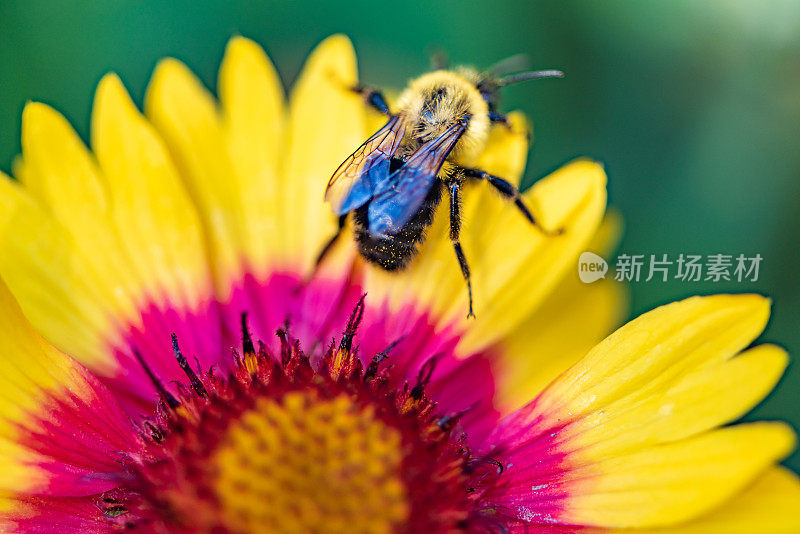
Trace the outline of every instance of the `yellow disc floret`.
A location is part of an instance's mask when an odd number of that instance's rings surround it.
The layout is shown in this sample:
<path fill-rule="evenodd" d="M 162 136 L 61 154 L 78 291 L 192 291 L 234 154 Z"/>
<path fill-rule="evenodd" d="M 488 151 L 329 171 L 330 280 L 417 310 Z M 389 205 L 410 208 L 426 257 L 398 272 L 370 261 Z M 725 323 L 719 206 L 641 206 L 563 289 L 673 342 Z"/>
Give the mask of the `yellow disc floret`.
<path fill-rule="evenodd" d="M 409 508 L 400 474 L 402 453 L 400 433 L 376 417 L 372 408 L 359 406 L 346 394 L 329 399 L 320 399 L 313 390 L 288 392 L 280 398 L 260 398 L 252 409 L 243 413 L 238 421 L 231 424 L 212 459 L 216 472 L 215 488 L 226 523 L 236 532 L 389 533 L 406 520 Z"/>

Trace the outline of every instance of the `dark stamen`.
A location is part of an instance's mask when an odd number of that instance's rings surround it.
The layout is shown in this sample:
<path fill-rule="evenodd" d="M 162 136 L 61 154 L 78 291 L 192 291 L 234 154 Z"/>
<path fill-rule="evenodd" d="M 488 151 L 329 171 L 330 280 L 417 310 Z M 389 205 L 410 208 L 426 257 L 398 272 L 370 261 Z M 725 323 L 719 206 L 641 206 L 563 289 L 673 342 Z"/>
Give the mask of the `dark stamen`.
<path fill-rule="evenodd" d="M 466 464 L 464 469 L 468 472 L 473 472 L 476 468 L 481 467 L 493 466 L 497 468 L 496 476 L 502 475 L 505 469 L 503 464 L 498 460 L 492 458 L 485 457 L 481 458 L 476 458 L 470 459 Z"/>
<path fill-rule="evenodd" d="M 372 379 L 377 375 L 379 364 L 383 361 L 388 358 L 389 354 L 400 342 L 404 340 L 406 336 L 404 335 L 393 342 L 385 349 L 381 352 L 375 355 L 371 360 L 364 374 L 364 381 L 368 381 Z"/>
<path fill-rule="evenodd" d="M 191 368 L 186 358 L 181 352 L 179 348 L 177 336 L 174 332 L 171 335 L 173 353 L 179 365 L 189 379 L 192 387 L 197 394 L 202 397 L 207 397 L 207 392 L 203 384 L 195 373 Z"/>
<path fill-rule="evenodd" d="M 102 513 L 108 517 L 114 518 L 124 514 L 128 512 L 128 510 L 123 504 L 119 504 L 113 503 L 103 498 L 103 504 L 101 505 Z"/>
<path fill-rule="evenodd" d="M 243 312 L 241 315 L 241 324 L 242 338 L 243 352 L 245 357 L 255 354 L 255 349 L 253 341 L 250 333 L 248 327 L 247 312 Z"/>
<path fill-rule="evenodd" d="M 352 341 L 357 331 L 359 324 L 363 318 L 364 308 L 364 301 L 366 296 L 365 292 L 361 297 L 357 303 L 348 321 L 348 323 L 339 346 L 339 350 L 349 351 L 352 346 Z"/>
<path fill-rule="evenodd" d="M 432 375 L 439 360 L 443 354 L 439 353 L 427 360 L 418 373 L 417 382 L 410 394 L 411 397 L 417 400 L 421 399 L 424 393 L 424 390 L 430 381 Z"/>
<path fill-rule="evenodd" d="M 281 363 L 284 367 L 288 364 L 291 359 L 292 353 L 292 347 L 289 338 L 288 333 L 285 329 L 281 328 L 276 331 L 276 335 L 280 338 L 280 345 Z"/>
<path fill-rule="evenodd" d="M 168 392 L 147 364 L 138 349 L 133 349 L 134 354 L 139 363 L 142 367 L 153 385 L 162 401 L 170 408 L 174 409 L 181 405 L 179 402 L 172 394 Z"/>
<path fill-rule="evenodd" d="M 469 406 L 457 412 L 442 416 L 437 422 L 437 426 L 447 433 L 468 413 L 477 407 L 480 401 L 477 401 Z"/>
<path fill-rule="evenodd" d="M 148 421 L 144 421 L 144 425 L 149 432 L 151 439 L 156 442 L 160 443 L 164 439 L 163 433 L 160 429 Z"/>

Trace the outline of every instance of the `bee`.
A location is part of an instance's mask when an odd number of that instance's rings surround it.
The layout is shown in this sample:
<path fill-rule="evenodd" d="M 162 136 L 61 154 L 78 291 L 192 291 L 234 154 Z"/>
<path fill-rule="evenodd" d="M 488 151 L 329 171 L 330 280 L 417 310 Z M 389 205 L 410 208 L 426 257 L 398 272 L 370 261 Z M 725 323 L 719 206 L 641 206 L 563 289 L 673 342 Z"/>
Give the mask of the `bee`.
<path fill-rule="evenodd" d="M 366 104 L 387 116 L 387 122 L 350 155 L 334 172 L 327 185 L 324 197 L 339 218 L 339 229 L 318 255 L 317 267 L 337 239 L 351 214 L 358 251 L 364 259 L 386 271 L 400 271 L 408 265 L 425 239 L 425 231 L 431 224 L 445 189 L 449 196 L 449 234 L 461 272 L 466 282 L 469 300 L 468 317 L 474 317 L 470 269 L 460 242 L 462 187 L 467 180 L 484 180 L 511 201 L 528 221 L 541 229 L 521 198 L 519 190 L 507 180 L 461 163 L 475 160 L 485 148 L 491 127 L 495 124 L 509 125 L 508 119 L 497 111 L 498 94 L 501 87 L 526 80 L 564 76 L 557 70 L 530 71 L 499 77 L 493 68 L 483 72 L 468 66 L 452 69 L 438 69 L 412 80 L 397 101 L 396 110 L 392 111 L 382 93 L 377 89 L 360 86 L 349 88 L 362 96 Z"/>

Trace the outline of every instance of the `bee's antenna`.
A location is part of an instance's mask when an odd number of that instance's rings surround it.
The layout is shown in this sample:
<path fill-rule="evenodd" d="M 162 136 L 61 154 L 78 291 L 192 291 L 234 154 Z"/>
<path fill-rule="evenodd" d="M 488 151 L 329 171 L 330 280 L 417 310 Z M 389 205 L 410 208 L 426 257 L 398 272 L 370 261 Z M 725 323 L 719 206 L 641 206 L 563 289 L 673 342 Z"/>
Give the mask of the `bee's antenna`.
<path fill-rule="evenodd" d="M 446 51 L 441 48 L 437 47 L 429 50 L 430 61 L 430 65 L 432 70 L 441 70 L 448 69 L 450 65 L 449 57 Z"/>
<path fill-rule="evenodd" d="M 488 68 L 486 72 L 499 77 L 515 71 L 524 71 L 530 68 L 530 58 L 527 54 L 519 53 L 508 57 L 498 61 Z"/>
<path fill-rule="evenodd" d="M 564 78 L 564 72 L 557 70 L 543 70 L 541 71 L 533 71 L 525 72 L 509 75 L 498 80 L 497 83 L 498 86 L 505 86 L 532 79 L 551 78 Z"/>

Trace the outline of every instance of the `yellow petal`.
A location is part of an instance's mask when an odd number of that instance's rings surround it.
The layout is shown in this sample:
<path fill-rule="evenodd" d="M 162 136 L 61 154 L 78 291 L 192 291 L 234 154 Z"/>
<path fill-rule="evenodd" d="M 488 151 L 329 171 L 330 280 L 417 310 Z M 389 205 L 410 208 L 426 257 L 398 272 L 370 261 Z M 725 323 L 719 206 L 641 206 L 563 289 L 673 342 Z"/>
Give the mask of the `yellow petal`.
<path fill-rule="evenodd" d="M 597 346 L 581 361 L 550 386 L 540 397 L 541 409 L 552 413 L 555 418 L 567 413 L 572 417 L 578 417 L 630 395 L 640 397 L 662 392 L 679 378 L 701 367 L 728 359 L 748 344 L 763 330 L 769 315 L 769 301 L 757 295 L 719 295 L 711 297 L 694 297 L 658 308 L 635 319 L 618 330 Z"/>
<path fill-rule="evenodd" d="M 518 186 L 525 170 L 529 149 L 529 132 L 530 128 L 526 116 L 520 111 L 512 111 L 507 115 L 509 126 L 501 125 L 494 126 L 491 130 L 485 150 L 479 157 L 475 166 L 489 173 L 500 177 Z"/>
<path fill-rule="evenodd" d="M 467 233 L 464 245 L 475 274 L 475 294 L 477 319 L 469 328 L 459 347 L 464 353 L 473 352 L 500 338 L 516 327 L 536 309 L 552 291 L 568 270 L 573 269 L 578 255 L 584 250 L 596 232 L 605 211 L 606 193 L 605 188 L 606 178 L 601 166 L 593 162 L 581 160 L 567 165 L 533 186 L 524 196 L 530 206 L 542 206 L 536 213 L 548 228 L 563 228 L 564 234 L 557 236 L 547 236 L 532 226 L 508 203 L 499 203 L 496 198 L 487 198 L 502 209 L 491 209 L 488 201 L 476 212 L 467 227 Z M 457 311 L 451 307 L 451 314 Z"/>
<path fill-rule="evenodd" d="M 184 181 L 189 193 L 199 210 L 213 260 L 213 268 L 220 298 L 225 298 L 229 293 L 231 280 L 242 275 L 241 252 L 244 248 L 244 240 L 241 230 L 245 226 L 242 203 L 239 194 L 239 177 L 233 168 L 214 99 L 185 65 L 173 59 L 165 59 L 158 64 L 146 92 L 145 113 L 163 138 Z"/>
<path fill-rule="evenodd" d="M 343 35 L 335 35 L 324 40 L 310 55 L 291 93 L 287 157 L 282 184 L 282 198 L 285 217 L 282 228 L 287 241 L 291 246 L 294 259 L 305 270 L 309 269 L 326 241 L 335 233 L 336 219 L 329 207 L 323 203 L 323 196 L 329 178 L 342 161 L 359 147 L 367 137 L 365 103 L 348 89 L 358 83 L 356 60 L 351 43 Z"/>
<path fill-rule="evenodd" d="M 274 67 L 262 49 L 253 41 L 235 36 L 229 43 L 220 70 L 218 88 L 223 117 L 223 129 L 238 184 L 236 192 L 240 200 L 243 227 L 239 229 L 245 246 L 244 253 L 251 268 L 260 274 L 272 260 L 286 255 L 283 229 L 281 225 L 284 219 L 279 176 L 284 144 L 285 105 L 283 88 Z"/>
<path fill-rule="evenodd" d="M 16 438 L 20 432 L 19 425 L 30 424 L 48 399 L 47 394 L 56 394 L 69 389 L 77 398 L 82 398 L 88 390 L 80 368 L 71 360 L 51 347 L 36 333 L 23 316 L 20 308 L 4 283 L 0 279 L 0 345 L 2 352 L 0 359 L 0 491 L 24 492 L 39 485 L 43 480 L 43 475 L 34 467 L 27 464 L 37 456 L 16 442 Z"/>
<path fill-rule="evenodd" d="M 171 305 L 183 305 L 193 308 L 212 292 L 210 275 L 198 216 L 161 141 L 152 128 L 138 112 L 118 77 L 109 74 L 101 80 L 96 93 L 92 118 L 92 137 L 93 147 L 107 182 L 110 196 L 113 200 L 112 218 L 120 234 L 124 236 L 123 244 L 134 267 L 148 287 L 143 291 L 154 298 L 167 297 Z"/>
<path fill-rule="evenodd" d="M 578 454 L 582 461 L 590 461 L 665 442 L 676 441 L 733 421 L 748 412 L 773 389 L 788 363 L 788 357 L 782 349 L 768 344 L 750 350 L 732 359 L 694 370 L 660 391 L 650 391 L 645 395 L 628 396 L 606 406 L 591 416 L 580 421 L 570 428 L 568 433 L 577 435 L 582 451 Z"/>
<path fill-rule="evenodd" d="M 629 301 L 627 287 L 609 277 L 590 284 L 579 282 L 576 265 L 564 277 L 553 291 L 534 312 L 502 340 L 502 359 L 498 366 L 502 373 L 498 401 L 505 407 L 503 411 L 510 412 L 530 401 L 560 374 L 577 362 L 616 327 L 620 325 L 628 313 Z M 586 249 L 607 258 L 621 236 L 622 221 L 618 213 L 609 211 L 591 242 Z"/>
<path fill-rule="evenodd" d="M 774 467 L 762 475 L 742 492 L 718 508 L 703 516 L 688 523 L 670 528 L 635 532 L 644 534 L 795 534 L 800 531 L 800 479 L 792 472 L 782 467 Z"/>
<path fill-rule="evenodd" d="M 624 221 L 620 212 L 613 207 L 608 209 L 600 226 L 588 245 L 586 250 L 593 252 L 603 257 L 607 257 L 613 254 L 619 244 L 623 234 L 624 228 Z M 573 279 L 577 278 L 574 274 Z"/>
<path fill-rule="evenodd" d="M 26 186 L 30 192 L 51 209 L 56 217 L 67 227 L 77 233 L 83 232 L 97 222 L 98 215 L 107 212 L 108 204 L 102 182 L 92 159 L 85 147 L 65 118 L 45 104 L 31 102 L 25 106 L 22 119 L 22 143 L 25 161 L 30 171 L 26 180 Z"/>
<path fill-rule="evenodd" d="M 140 283 L 121 249 L 118 235 L 113 231 L 109 216 L 110 209 L 106 190 L 92 157 L 65 118 L 48 106 L 38 103 L 29 103 L 23 112 L 22 143 L 26 172 L 26 188 L 70 235 L 80 253 L 92 258 L 91 269 L 94 282 L 104 289 L 105 296 L 114 307 L 130 314 Z"/>
<path fill-rule="evenodd" d="M 509 412 L 527 403 L 563 372 L 578 361 L 626 317 L 628 306 L 627 292 L 621 284 L 609 279 L 589 284 L 579 284 L 568 276 L 535 312 L 512 332 L 502 340 L 502 384 L 499 391 L 499 402 L 506 408 L 502 411 Z"/>
<path fill-rule="evenodd" d="M 12 162 L 12 174 L 16 180 L 24 184 L 28 183 L 30 179 L 28 175 L 29 167 L 25 164 L 24 159 L 21 154 L 17 154 L 14 158 Z"/>
<path fill-rule="evenodd" d="M 64 350 L 81 357 L 82 361 L 96 369 L 110 364 L 105 335 L 112 330 L 112 323 L 114 296 L 107 293 L 114 290 L 105 283 L 109 280 L 96 275 L 94 267 L 85 255 L 78 253 L 66 230 L 53 220 L 26 192 L 19 184 L 0 174 L 0 272 L 21 304 L 29 320 L 52 342 Z M 97 250 L 90 260 L 97 260 Z"/>
<path fill-rule="evenodd" d="M 739 492 L 773 464 L 786 456 L 793 448 L 795 441 L 794 434 L 787 426 L 780 423 L 754 423 L 740 425 L 705 433 L 690 439 L 646 449 L 635 453 L 617 456 L 574 470 L 572 474 L 581 478 L 571 487 L 569 501 L 563 519 L 569 523 L 621 528 L 669 526 L 694 518 L 715 508 Z"/>
<path fill-rule="evenodd" d="M 794 433 L 784 424 L 758 423 L 713 430 L 743 415 L 772 389 L 786 366 L 787 356 L 783 350 L 769 345 L 754 348 L 732 359 L 763 330 L 769 314 L 769 301 L 757 295 L 696 297 L 658 308 L 625 325 L 592 350 L 585 358 L 555 380 L 532 404 L 534 408 L 522 418 L 549 422 L 557 431 L 558 450 L 566 455 L 564 479 L 569 489 L 564 521 L 606 527 L 651 527 L 672 525 L 698 516 L 727 500 L 769 466 L 785 457 L 794 448 Z"/>
<path fill-rule="evenodd" d="M 101 374 L 113 373 L 116 362 L 111 347 L 120 345 L 121 329 L 139 324 L 143 307 L 167 298 L 172 305 L 196 306 L 210 294 L 210 279 L 198 219 L 160 141 L 138 113 L 116 77 L 106 77 L 99 88 L 93 120 L 93 137 L 99 153 L 101 169 L 63 117 L 43 104 L 29 104 L 23 116 L 24 188 L 2 179 L 3 198 L 0 202 L 0 248 L 3 252 L 0 270 L 29 318 L 49 340 Z"/>

